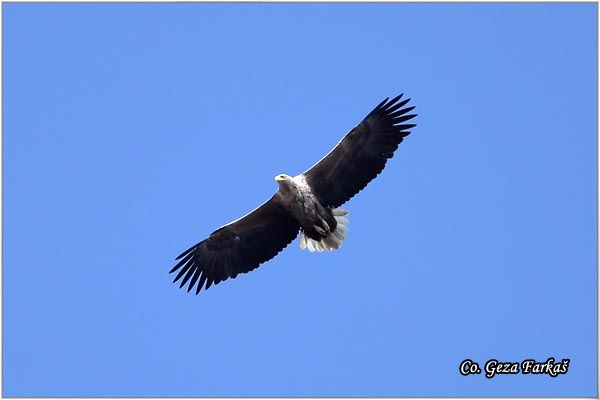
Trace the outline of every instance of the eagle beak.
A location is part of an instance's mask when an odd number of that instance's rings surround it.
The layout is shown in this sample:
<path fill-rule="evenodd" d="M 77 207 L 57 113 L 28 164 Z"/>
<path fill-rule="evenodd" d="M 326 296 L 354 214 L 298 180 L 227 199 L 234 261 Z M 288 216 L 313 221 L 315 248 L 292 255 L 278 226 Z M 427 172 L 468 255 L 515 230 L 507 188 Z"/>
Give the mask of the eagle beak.
<path fill-rule="evenodd" d="M 278 182 L 283 181 L 284 179 L 281 175 L 277 175 L 276 177 L 275 175 L 275 181 Z"/>

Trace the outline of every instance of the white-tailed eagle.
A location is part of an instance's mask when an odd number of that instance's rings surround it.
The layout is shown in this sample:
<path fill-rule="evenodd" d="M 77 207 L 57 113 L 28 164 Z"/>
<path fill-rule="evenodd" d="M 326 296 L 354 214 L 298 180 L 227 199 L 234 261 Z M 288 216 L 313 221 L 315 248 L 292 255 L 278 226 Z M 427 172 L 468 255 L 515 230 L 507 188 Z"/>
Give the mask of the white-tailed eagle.
<path fill-rule="evenodd" d="M 270 199 L 248 214 L 216 230 L 207 238 L 177 256 L 178 263 L 171 269 L 170 274 L 179 271 L 175 277 L 174 283 L 181 279 L 180 288 L 188 283 L 188 293 L 196 284 L 196 294 L 212 285 L 248 272 L 274 257 L 300 234 L 300 247 L 312 252 L 331 251 L 340 247 L 345 237 L 348 222 L 347 211 L 338 208 L 359 192 L 383 170 L 388 159 L 392 158 L 397 147 L 416 125 L 405 123 L 417 115 L 408 113 L 415 107 L 405 107 L 410 99 L 401 100 L 402 94 L 391 100 L 385 99 L 354 128 L 324 157 L 307 171 L 294 177 L 283 174 L 274 177 L 280 188 Z"/>

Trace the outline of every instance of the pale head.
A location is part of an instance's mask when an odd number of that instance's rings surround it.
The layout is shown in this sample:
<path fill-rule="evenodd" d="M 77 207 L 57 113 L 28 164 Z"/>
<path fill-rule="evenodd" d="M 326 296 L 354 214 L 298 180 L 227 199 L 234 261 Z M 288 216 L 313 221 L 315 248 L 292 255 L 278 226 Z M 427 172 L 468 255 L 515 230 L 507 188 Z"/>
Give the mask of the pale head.
<path fill-rule="evenodd" d="M 286 174 L 280 174 L 274 177 L 275 180 L 278 184 L 281 189 L 289 189 L 292 185 L 293 187 L 293 178 L 290 176 Z"/>
<path fill-rule="evenodd" d="M 293 178 L 291 176 L 284 174 L 280 174 L 274 177 L 275 181 L 279 183 L 279 182 L 286 181 L 291 181 Z"/>

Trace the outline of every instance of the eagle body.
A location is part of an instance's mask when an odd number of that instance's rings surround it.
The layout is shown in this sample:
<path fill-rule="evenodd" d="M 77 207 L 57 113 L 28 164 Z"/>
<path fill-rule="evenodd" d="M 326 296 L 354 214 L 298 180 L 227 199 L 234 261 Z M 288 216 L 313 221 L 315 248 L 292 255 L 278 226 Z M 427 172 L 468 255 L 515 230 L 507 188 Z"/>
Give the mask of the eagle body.
<path fill-rule="evenodd" d="M 295 177 L 291 177 L 282 173 L 275 178 L 280 187 L 276 195 L 280 200 L 283 206 L 298 223 L 306 240 L 309 239 L 315 242 L 320 242 L 336 232 L 338 223 L 331 208 L 323 206 L 313 192 L 304 175 L 299 175 Z M 325 250 L 331 250 L 339 247 L 339 245 L 332 248 L 327 247 Z M 322 250 L 319 247 L 315 250 Z"/>
<path fill-rule="evenodd" d="M 306 172 L 293 177 L 284 174 L 276 175 L 275 180 L 279 186 L 278 191 L 267 201 L 246 215 L 216 230 L 205 239 L 191 247 L 177 257 L 178 262 L 169 273 L 177 272 L 173 282 L 181 280 L 180 288 L 189 283 L 188 292 L 196 286 L 196 295 L 204 288 L 253 270 L 263 263 L 273 258 L 296 238 L 300 231 L 300 248 L 314 252 L 331 251 L 339 248 L 345 238 L 348 222 L 348 212 L 338 208 L 359 192 L 384 169 L 388 159 L 392 158 L 398 146 L 416 125 L 404 123 L 417 115 L 408 113 L 415 107 L 404 107 L 411 99 L 401 100 L 402 94 L 391 100 L 386 99 L 379 104 L 324 157 Z"/>

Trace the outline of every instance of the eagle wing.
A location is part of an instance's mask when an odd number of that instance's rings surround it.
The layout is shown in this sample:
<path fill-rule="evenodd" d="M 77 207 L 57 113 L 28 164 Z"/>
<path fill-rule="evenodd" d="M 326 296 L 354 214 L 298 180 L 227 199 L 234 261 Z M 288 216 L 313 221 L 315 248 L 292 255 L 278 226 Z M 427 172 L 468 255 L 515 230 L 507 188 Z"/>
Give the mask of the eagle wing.
<path fill-rule="evenodd" d="M 338 207 L 350 199 L 360 191 L 383 170 L 388 159 L 392 157 L 399 144 L 411 132 L 407 131 L 417 125 L 404 123 L 417 115 L 408 113 L 415 107 L 402 108 L 411 100 L 407 99 L 400 101 L 402 94 L 391 100 L 387 98 L 376 107 L 331 150 L 325 157 L 304 173 L 305 178 L 322 205 L 332 207 Z"/>
<path fill-rule="evenodd" d="M 299 231 L 299 225 L 294 218 L 285 211 L 277 195 L 275 195 L 247 215 L 228 224 L 214 231 L 209 237 L 190 248 L 177 257 L 178 263 L 169 273 L 179 271 L 174 280 L 176 282 L 183 277 L 179 287 L 183 287 L 189 280 L 188 292 L 198 283 L 196 290 L 197 295 L 205 284 L 207 290 L 213 283 L 217 284 L 229 278 L 234 278 L 240 273 L 247 273 L 275 256 L 295 239 Z"/>

